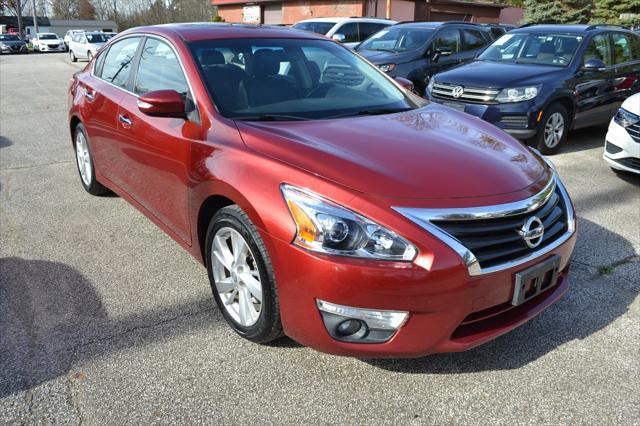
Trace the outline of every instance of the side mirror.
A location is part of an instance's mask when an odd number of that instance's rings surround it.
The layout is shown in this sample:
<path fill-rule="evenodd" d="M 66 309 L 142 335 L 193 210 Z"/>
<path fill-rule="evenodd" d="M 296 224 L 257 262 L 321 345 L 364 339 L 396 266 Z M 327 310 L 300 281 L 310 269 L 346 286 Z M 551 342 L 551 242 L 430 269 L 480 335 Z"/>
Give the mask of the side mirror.
<path fill-rule="evenodd" d="M 344 42 L 346 38 L 344 34 L 338 33 L 337 33 L 332 36 L 332 39 L 337 41 L 341 43 L 343 43 Z"/>
<path fill-rule="evenodd" d="M 185 108 L 185 102 L 182 96 L 176 90 L 160 90 L 149 92 L 139 97 L 137 104 L 140 111 L 147 115 L 157 117 L 165 117 L 184 118 L 186 117 Z"/>
<path fill-rule="evenodd" d="M 401 85 L 404 89 L 410 92 L 414 91 L 414 84 L 409 80 L 405 78 L 399 77 L 395 77 L 395 81 Z"/>
<path fill-rule="evenodd" d="M 438 47 L 440 48 L 436 48 L 432 56 L 432 60 L 436 62 L 438 61 L 440 57 L 450 56 L 453 53 L 451 49 L 446 47 Z"/>
<path fill-rule="evenodd" d="M 582 68 L 585 71 L 604 71 L 606 67 L 606 65 L 602 60 L 594 58 L 592 58 L 587 61 Z"/>

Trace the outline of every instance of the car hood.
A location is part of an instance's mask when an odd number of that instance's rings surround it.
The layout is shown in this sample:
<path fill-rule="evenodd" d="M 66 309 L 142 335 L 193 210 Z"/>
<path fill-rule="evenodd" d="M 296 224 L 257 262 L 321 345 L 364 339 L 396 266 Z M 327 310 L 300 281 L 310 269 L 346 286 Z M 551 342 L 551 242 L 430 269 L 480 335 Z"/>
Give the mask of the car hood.
<path fill-rule="evenodd" d="M 356 52 L 371 62 L 377 65 L 392 63 L 396 64 L 408 62 L 412 60 L 419 55 L 419 51 L 397 52 L 391 52 L 365 49 L 361 49 Z"/>
<path fill-rule="evenodd" d="M 640 115 L 640 93 L 633 95 L 626 99 L 621 106 L 628 111 L 637 115 Z"/>
<path fill-rule="evenodd" d="M 490 196 L 520 191 L 539 181 L 545 174 L 545 165 L 524 146 L 503 132 L 475 117 L 435 104 L 431 104 L 421 109 L 395 114 L 315 121 L 283 122 L 236 122 L 245 143 L 249 148 L 360 192 L 385 197 L 410 198 L 449 198 Z"/>
<path fill-rule="evenodd" d="M 501 88 L 512 87 L 518 87 L 529 84 L 537 84 L 554 79 L 555 76 L 565 73 L 567 69 L 551 66 L 492 62 L 488 61 L 477 60 L 467 64 L 462 65 L 436 75 L 435 81 L 445 83 L 483 87 Z"/>

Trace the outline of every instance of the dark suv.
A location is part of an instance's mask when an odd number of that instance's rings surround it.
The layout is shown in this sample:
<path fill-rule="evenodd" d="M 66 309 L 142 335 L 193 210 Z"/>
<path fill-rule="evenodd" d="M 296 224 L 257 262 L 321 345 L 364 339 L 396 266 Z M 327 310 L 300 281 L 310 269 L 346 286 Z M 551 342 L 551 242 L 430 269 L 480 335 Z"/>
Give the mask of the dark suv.
<path fill-rule="evenodd" d="M 416 93 L 423 94 L 431 76 L 454 66 L 471 60 L 492 41 L 489 27 L 461 22 L 412 22 L 398 24 L 384 29 L 373 35 L 356 47 L 356 51 L 392 77 L 401 77 L 406 78 L 413 82 Z"/>
<path fill-rule="evenodd" d="M 448 105 L 491 122 L 517 138 L 525 140 L 545 154 L 553 154 L 558 151 L 569 130 L 607 123 L 615 114 L 622 102 L 640 89 L 640 36 L 621 27 L 601 25 L 537 25 L 517 29 L 505 34 L 480 54 L 475 61 L 434 76 L 429 83 L 427 96 L 432 100 Z"/>

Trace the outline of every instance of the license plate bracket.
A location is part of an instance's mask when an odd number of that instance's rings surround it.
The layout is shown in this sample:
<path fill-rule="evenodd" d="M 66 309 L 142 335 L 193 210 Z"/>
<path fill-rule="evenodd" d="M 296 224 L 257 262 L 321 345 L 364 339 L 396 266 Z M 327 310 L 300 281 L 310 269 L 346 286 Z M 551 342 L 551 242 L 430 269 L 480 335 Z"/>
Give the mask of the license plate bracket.
<path fill-rule="evenodd" d="M 533 298 L 549 288 L 553 287 L 557 284 L 561 257 L 557 255 L 553 255 L 552 257 L 540 263 L 520 272 L 516 273 L 513 297 L 511 302 L 513 306 L 517 306 Z"/>

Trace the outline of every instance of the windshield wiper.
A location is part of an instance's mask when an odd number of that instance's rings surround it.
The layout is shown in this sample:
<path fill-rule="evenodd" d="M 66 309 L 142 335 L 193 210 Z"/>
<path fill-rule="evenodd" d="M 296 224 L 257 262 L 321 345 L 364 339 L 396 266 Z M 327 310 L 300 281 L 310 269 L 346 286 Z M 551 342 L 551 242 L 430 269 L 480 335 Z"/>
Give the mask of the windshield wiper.
<path fill-rule="evenodd" d="M 354 116 L 375 115 L 380 115 L 389 114 L 408 111 L 412 110 L 415 108 L 405 107 L 400 108 L 388 108 L 370 109 L 366 109 L 348 113 L 335 115 L 326 117 L 328 119 L 348 117 Z"/>
<path fill-rule="evenodd" d="M 396 53 L 396 51 L 391 49 L 375 48 L 362 48 L 362 50 L 382 51 L 384 52 L 395 53 Z"/>
<path fill-rule="evenodd" d="M 236 117 L 235 120 L 248 121 L 306 121 L 311 119 L 305 117 L 288 115 L 274 114 L 265 114 L 261 115 L 245 116 Z"/>

